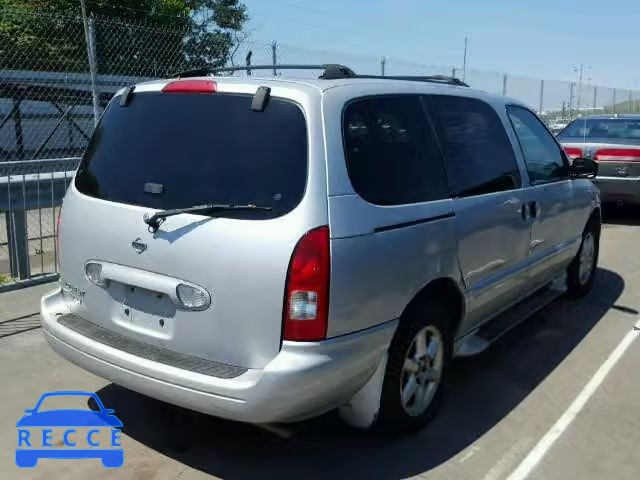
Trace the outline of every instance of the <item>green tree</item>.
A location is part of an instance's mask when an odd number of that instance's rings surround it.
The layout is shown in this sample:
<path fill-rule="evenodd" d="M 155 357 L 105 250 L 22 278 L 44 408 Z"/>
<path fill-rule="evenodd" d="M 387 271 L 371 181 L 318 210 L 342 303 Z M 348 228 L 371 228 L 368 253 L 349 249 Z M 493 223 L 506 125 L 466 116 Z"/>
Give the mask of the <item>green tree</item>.
<path fill-rule="evenodd" d="M 92 22 L 95 40 L 98 71 L 102 74 L 145 76 L 160 76 L 182 69 L 207 65 L 220 66 L 227 62 L 237 34 L 241 32 L 247 17 L 246 7 L 238 0 L 86 0 L 87 10 Z M 0 66 L 5 69 L 62 71 L 88 71 L 86 43 L 79 0 L 0 0 Z"/>

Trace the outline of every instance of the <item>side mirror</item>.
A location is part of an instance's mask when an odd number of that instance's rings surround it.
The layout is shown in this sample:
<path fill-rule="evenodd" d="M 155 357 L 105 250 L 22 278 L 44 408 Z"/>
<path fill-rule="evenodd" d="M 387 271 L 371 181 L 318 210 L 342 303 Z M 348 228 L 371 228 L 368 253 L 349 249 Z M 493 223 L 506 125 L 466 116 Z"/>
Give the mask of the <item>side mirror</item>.
<path fill-rule="evenodd" d="M 591 159 L 587 158 L 575 158 L 569 168 L 570 176 L 574 178 L 596 178 L 598 171 L 598 163 Z"/>

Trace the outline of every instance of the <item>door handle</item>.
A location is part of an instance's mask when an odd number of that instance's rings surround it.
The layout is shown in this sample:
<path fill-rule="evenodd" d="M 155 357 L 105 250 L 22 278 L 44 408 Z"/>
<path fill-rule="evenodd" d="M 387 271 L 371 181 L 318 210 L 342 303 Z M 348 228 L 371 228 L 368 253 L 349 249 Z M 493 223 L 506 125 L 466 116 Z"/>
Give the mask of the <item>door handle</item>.
<path fill-rule="evenodd" d="M 534 219 L 539 218 L 541 211 L 540 203 L 536 201 L 531 201 L 523 204 L 521 208 L 521 213 L 523 221 L 528 222 Z"/>
<path fill-rule="evenodd" d="M 540 204 L 538 201 L 529 201 L 528 204 L 530 216 L 532 218 L 539 218 L 541 209 Z"/>

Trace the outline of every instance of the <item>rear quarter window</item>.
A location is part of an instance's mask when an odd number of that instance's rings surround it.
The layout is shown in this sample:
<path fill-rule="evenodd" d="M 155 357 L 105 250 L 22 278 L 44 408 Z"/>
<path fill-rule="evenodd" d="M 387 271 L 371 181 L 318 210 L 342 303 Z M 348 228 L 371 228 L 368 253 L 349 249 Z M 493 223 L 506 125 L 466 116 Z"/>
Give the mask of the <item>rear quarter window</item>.
<path fill-rule="evenodd" d="M 395 205 L 419 203 L 448 197 L 446 178 L 436 139 L 428 123 L 420 95 L 389 95 L 355 99 L 346 105 L 343 115 L 343 131 L 345 155 L 348 173 L 354 190 L 366 201 L 379 205 Z"/>
<path fill-rule="evenodd" d="M 303 197 L 306 188 L 308 156 L 306 121 L 301 108 L 291 101 L 273 97 L 263 112 L 251 111 L 252 96 L 235 94 L 153 93 L 134 94 L 127 107 L 121 107 L 117 100 L 110 104 L 95 131 L 77 173 L 76 186 L 81 193 L 109 201 L 160 209 L 184 208 L 205 203 L 253 204 L 272 207 L 272 212 L 219 212 L 216 216 L 263 219 L 284 215 L 296 207 Z M 144 187 L 148 184 L 160 185 L 160 193 L 149 193 Z"/>

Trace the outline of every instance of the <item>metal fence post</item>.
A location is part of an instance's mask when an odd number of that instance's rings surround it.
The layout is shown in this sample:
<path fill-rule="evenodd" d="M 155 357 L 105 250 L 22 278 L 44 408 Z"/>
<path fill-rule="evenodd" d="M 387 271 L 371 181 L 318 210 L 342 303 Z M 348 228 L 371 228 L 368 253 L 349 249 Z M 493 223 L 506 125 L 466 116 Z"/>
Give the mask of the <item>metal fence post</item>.
<path fill-rule="evenodd" d="M 539 115 L 542 115 L 544 102 L 544 80 L 541 80 L 540 83 L 540 89 L 539 108 Z"/>
<path fill-rule="evenodd" d="M 452 69 L 452 78 L 456 78 L 456 69 L 454 66 Z"/>
<path fill-rule="evenodd" d="M 245 63 L 247 68 L 246 71 L 247 76 L 251 76 L 252 75 L 251 68 L 248 68 L 252 65 L 251 64 L 252 51 L 250 50 L 247 54 L 245 58 Z"/>
<path fill-rule="evenodd" d="M 27 279 L 30 275 L 29 256 L 28 251 L 27 232 L 26 211 L 22 209 L 15 209 L 6 215 L 6 220 L 11 274 L 13 278 Z"/>
<path fill-rule="evenodd" d="M 277 42 L 273 41 L 271 45 L 272 53 L 272 57 L 273 73 L 274 76 L 277 76 L 277 71 L 276 67 L 277 63 Z"/>
<path fill-rule="evenodd" d="M 17 99 L 13 98 L 14 131 L 16 140 L 17 156 L 19 160 L 25 160 L 24 145 L 24 138 L 22 124 L 21 104 L 24 94 L 21 94 Z"/>
<path fill-rule="evenodd" d="M 613 92 L 613 96 L 612 109 L 612 113 L 617 113 L 616 98 L 616 90 L 614 87 Z"/>
<path fill-rule="evenodd" d="M 629 99 L 628 106 L 627 110 L 629 114 L 630 113 L 632 112 L 632 108 L 633 98 L 632 92 L 633 91 L 629 90 Z"/>
<path fill-rule="evenodd" d="M 507 74 L 504 74 L 503 77 L 503 82 L 502 95 L 505 96 L 506 96 L 507 92 Z"/>
<path fill-rule="evenodd" d="M 386 58 L 385 56 L 382 56 L 380 60 L 380 64 L 381 76 L 385 76 Z"/>
<path fill-rule="evenodd" d="M 597 107 L 597 93 L 598 87 L 596 86 L 594 86 L 593 99 L 593 110 L 595 114 Z"/>
<path fill-rule="evenodd" d="M 90 69 L 92 88 L 93 105 L 94 115 L 94 122 L 97 126 L 100 115 L 99 94 L 97 84 L 97 72 L 98 68 L 95 27 L 95 21 L 92 14 L 88 24 L 89 32 L 89 49 L 91 61 L 90 64 Z"/>
<path fill-rule="evenodd" d="M 96 79 L 97 71 L 97 67 L 95 43 L 95 28 L 93 16 L 90 20 L 87 17 L 85 0 L 80 0 L 82 12 L 82 16 L 85 34 L 85 40 L 87 51 L 89 65 L 93 102 L 94 124 L 97 125 L 99 118 L 99 99 L 97 89 L 97 83 Z"/>

